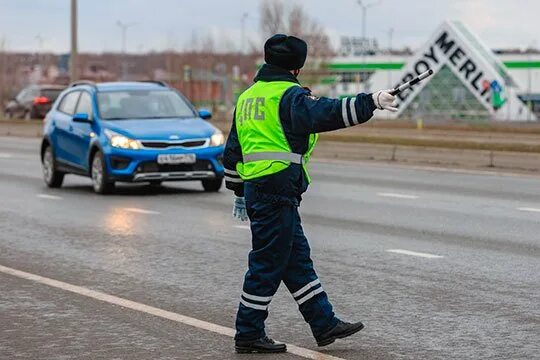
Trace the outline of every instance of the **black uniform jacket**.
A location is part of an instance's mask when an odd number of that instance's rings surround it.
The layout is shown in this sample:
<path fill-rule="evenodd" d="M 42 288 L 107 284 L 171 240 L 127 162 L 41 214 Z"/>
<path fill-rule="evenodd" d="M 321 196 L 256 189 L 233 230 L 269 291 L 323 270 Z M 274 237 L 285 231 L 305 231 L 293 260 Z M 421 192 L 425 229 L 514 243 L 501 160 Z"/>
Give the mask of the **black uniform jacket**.
<path fill-rule="evenodd" d="M 303 154 L 307 152 L 310 134 L 332 131 L 366 122 L 371 118 L 376 107 L 370 94 L 361 93 L 354 97 L 340 99 L 318 98 L 312 95 L 309 89 L 298 86 L 294 86 L 285 91 L 279 106 L 279 113 L 284 133 L 293 152 Z M 275 174 L 251 180 L 260 192 L 290 197 L 298 197 L 307 190 L 308 183 L 301 165 L 292 163 L 288 168 Z M 236 162 L 242 162 L 242 152 L 237 133 L 234 118 L 224 152 L 225 179 L 227 188 L 234 191 L 237 196 L 244 196 L 244 185 L 236 171 Z M 288 81 L 298 83 L 297 78 L 289 71 L 272 65 L 264 64 L 253 81 Z"/>

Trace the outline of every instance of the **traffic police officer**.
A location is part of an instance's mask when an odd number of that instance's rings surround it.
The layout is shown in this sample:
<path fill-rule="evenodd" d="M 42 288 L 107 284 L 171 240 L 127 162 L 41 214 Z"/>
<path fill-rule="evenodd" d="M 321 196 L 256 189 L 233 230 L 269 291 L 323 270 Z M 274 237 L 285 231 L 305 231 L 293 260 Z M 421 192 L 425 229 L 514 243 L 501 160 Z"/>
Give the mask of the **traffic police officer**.
<path fill-rule="evenodd" d="M 355 97 L 341 99 L 315 98 L 308 89 L 300 86 L 297 77 L 307 57 L 307 43 L 295 37 L 277 34 L 266 41 L 264 49 L 265 63 L 254 79 L 255 83 L 239 96 L 235 112 L 234 119 L 225 149 L 224 160 L 226 186 L 236 193 L 233 216 L 245 221 L 249 217 L 252 235 L 252 249 L 249 255 L 248 271 L 245 276 L 236 323 L 235 349 L 240 353 L 260 352 L 267 353 L 286 352 L 286 345 L 275 342 L 265 335 L 264 322 L 268 314 L 268 307 L 282 280 L 296 301 L 319 346 L 324 346 L 360 331 L 363 327 L 362 322 L 346 323 L 337 318 L 313 266 L 308 242 L 303 232 L 298 211 L 302 193 L 306 192 L 310 179 L 307 166 L 319 133 L 353 126 L 368 121 L 376 108 L 397 111 L 392 102 L 396 99 L 386 91 L 379 91 L 373 94 L 359 94 Z"/>

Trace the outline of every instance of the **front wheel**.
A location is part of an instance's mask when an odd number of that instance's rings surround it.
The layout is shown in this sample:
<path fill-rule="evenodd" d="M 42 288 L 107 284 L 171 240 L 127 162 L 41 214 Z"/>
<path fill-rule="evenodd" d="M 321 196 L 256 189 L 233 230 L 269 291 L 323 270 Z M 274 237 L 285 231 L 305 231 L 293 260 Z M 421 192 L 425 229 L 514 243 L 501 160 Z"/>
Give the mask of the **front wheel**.
<path fill-rule="evenodd" d="M 96 193 L 101 194 L 107 194 L 111 193 L 114 189 L 114 182 L 110 181 L 108 175 L 104 157 L 100 151 L 97 151 L 94 155 L 92 160 L 91 169 L 91 175 L 93 188 Z"/>
<path fill-rule="evenodd" d="M 220 178 L 212 179 L 202 180 L 202 185 L 204 189 L 204 191 L 209 192 L 218 192 L 222 186 L 223 178 L 219 177 Z"/>
<path fill-rule="evenodd" d="M 44 153 L 42 163 L 42 167 L 44 180 L 47 186 L 51 188 L 58 188 L 62 185 L 64 178 L 64 173 L 56 170 L 56 163 L 54 155 L 51 146 L 47 146 Z"/>

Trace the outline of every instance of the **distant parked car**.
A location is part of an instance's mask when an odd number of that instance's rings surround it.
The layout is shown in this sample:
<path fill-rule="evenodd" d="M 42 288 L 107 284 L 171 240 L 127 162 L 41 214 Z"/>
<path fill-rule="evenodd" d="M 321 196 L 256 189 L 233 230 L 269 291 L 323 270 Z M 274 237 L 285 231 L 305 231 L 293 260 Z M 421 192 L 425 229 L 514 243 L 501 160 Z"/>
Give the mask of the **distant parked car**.
<path fill-rule="evenodd" d="M 94 191 L 101 194 L 113 192 L 115 182 L 148 182 L 157 186 L 163 181 L 179 181 L 194 180 L 201 181 L 205 191 L 214 192 L 220 189 L 225 171 L 221 162 L 224 149 L 224 137 L 221 131 L 207 121 L 212 116 L 208 110 L 196 111 L 192 105 L 182 94 L 160 82 L 116 82 L 95 84 L 86 82 L 73 84 L 62 93 L 45 119 L 41 152 L 44 180 L 49 187 L 61 187 L 65 174 L 76 174 L 91 177 Z"/>
<path fill-rule="evenodd" d="M 50 110 L 52 105 L 59 95 L 65 88 L 65 86 L 51 85 L 31 85 L 21 90 L 17 96 L 9 101 L 4 111 L 4 117 L 10 119 L 14 118 L 35 119 L 43 119 L 49 110 Z"/>

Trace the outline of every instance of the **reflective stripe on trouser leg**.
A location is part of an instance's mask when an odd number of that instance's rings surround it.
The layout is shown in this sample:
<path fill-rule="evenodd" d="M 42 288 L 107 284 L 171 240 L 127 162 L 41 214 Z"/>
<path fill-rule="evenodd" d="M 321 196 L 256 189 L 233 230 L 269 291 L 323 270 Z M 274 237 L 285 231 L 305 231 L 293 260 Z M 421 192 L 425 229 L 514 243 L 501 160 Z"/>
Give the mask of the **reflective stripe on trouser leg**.
<path fill-rule="evenodd" d="M 240 303 L 247 307 L 257 310 L 267 311 L 265 310 L 267 310 L 272 298 L 272 296 L 267 296 L 265 297 L 253 295 L 249 294 L 244 291 L 243 290 L 241 297 Z"/>
<path fill-rule="evenodd" d="M 247 209 L 251 222 L 253 248 L 249 255 L 248 271 L 245 276 L 244 284 L 236 321 L 236 339 L 247 340 L 255 339 L 264 336 L 264 322 L 268 315 L 268 306 L 273 296 L 277 290 L 284 275 L 288 262 L 293 239 L 293 233 L 292 221 L 294 217 L 294 209 L 292 205 L 278 202 L 271 202 L 253 201 L 250 181 L 246 183 L 245 193 Z"/>
<path fill-rule="evenodd" d="M 243 181 L 240 177 L 240 176 L 236 170 L 232 170 L 230 169 L 224 168 L 224 177 L 225 181 L 235 183 L 243 183 Z"/>
<path fill-rule="evenodd" d="M 337 323 L 337 319 L 334 314 L 333 309 L 313 267 L 312 261 L 310 257 L 310 249 L 308 241 L 305 236 L 302 228 L 299 214 L 295 210 L 294 233 L 294 239 L 287 269 L 285 273 L 284 281 L 290 292 L 297 303 L 305 321 L 309 323 L 314 335 L 317 336 L 326 331 Z"/>

